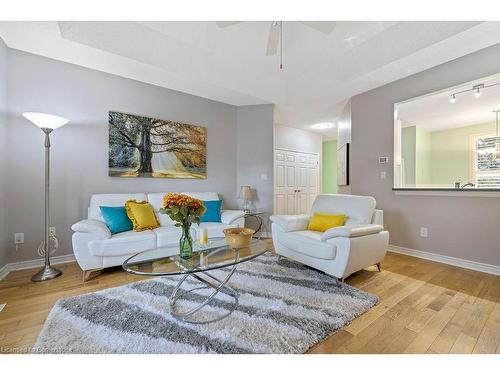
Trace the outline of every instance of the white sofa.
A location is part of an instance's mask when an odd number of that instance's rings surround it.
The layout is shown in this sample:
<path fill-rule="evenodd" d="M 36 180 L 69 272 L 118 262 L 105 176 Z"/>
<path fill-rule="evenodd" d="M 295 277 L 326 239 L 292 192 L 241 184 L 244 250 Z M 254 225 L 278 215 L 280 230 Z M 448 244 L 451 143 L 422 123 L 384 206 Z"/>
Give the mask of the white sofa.
<path fill-rule="evenodd" d="M 320 194 L 314 202 L 310 214 L 302 215 L 271 215 L 272 227 L 272 237 L 276 253 L 322 271 L 339 279 L 343 279 L 353 273 L 369 266 L 376 265 L 380 268 L 380 264 L 386 253 L 389 241 L 389 233 L 383 229 L 383 211 L 375 209 L 376 203 L 374 197 L 334 194 Z M 324 232 L 311 231 L 307 229 L 311 215 L 316 212 L 335 214 L 345 214 L 347 218 L 344 226 L 332 228 Z"/>
<path fill-rule="evenodd" d="M 90 204 L 88 208 L 88 219 L 82 220 L 71 226 L 74 233 L 72 237 L 73 252 L 79 265 L 84 272 L 84 278 L 92 271 L 123 264 L 126 259 L 134 254 L 151 249 L 160 248 L 167 248 L 166 255 L 173 255 L 178 253 L 178 242 L 181 235 L 181 229 L 174 226 L 174 222 L 166 215 L 159 213 L 165 193 L 138 193 L 134 194 L 96 194 L 91 197 Z M 161 225 L 159 228 L 139 232 L 129 231 L 112 235 L 105 223 L 100 211 L 100 206 L 123 206 L 128 199 L 135 199 L 139 201 L 148 201 L 152 206 Z M 222 222 L 208 222 L 200 223 L 200 228 L 207 228 L 209 237 L 224 237 L 223 230 L 231 227 L 244 226 L 244 212 L 236 210 L 223 210 L 221 216 Z M 206 201 L 219 199 L 219 195 L 215 192 L 185 192 L 184 194 Z M 197 230 L 198 226 L 193 224 L 192 230 Z M 170 248 L 172 254 L 167 254 Z"/>

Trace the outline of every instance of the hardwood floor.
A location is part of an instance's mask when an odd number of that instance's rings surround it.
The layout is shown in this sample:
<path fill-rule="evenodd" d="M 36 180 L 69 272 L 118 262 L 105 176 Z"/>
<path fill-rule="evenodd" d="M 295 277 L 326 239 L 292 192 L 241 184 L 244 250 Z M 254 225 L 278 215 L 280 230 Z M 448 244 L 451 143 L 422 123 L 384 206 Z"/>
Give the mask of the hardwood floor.
<path fill-rule="evenodd" d="M 310 353 L 500 353 L 500 277 L 388 252 L 382 266 L 382 272 L 377 272 L 375 267 L 358 272 L 345 280 L 348 284 L 379 296 L 379 304 L 355 320 L 347 327 L 311 349 Z M 119 268 L 109 269 L 94 279 L 84 283 L 81 271 L 76 263 L 57 265 L 65 273 L 60 278 L 42 283 L 31 283 L 30 278 L 34 270 L 25 270 L 13 272 L 0 282 L 0 304 L 7 304 L 0 314 L 0 354 L 12 351 L 27 352 L 34 343 L 53 304 L 60 298 L 81 294 L 112 287 L 144 279 L 126 273 Z"/>

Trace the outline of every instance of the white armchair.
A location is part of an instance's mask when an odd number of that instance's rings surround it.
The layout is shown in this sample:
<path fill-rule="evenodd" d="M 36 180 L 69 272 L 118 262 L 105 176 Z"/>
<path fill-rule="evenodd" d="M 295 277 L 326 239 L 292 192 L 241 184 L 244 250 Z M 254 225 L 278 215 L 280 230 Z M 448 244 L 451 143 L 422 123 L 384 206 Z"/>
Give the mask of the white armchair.
<path fill-rule="evenodd" d="M 271 215 L 273 241 L 276 253 L 322 271 L 341 280 L 357 271 L 372 265 L 376 265 L 380 268 L 380 263 L 383 259 L 387 250 L 389 239 L 389 233 L 383 229 L 383 211 L 375 209 L 376 201 L 373 197 L 333 194 L 320 194 L 316 199 L 312 207 L 310 215 Z M 332 228 L 324 232 L 311 231 L 307 229 L 311 215 L 316 212 L 335 214 L 345 214 L 347 218 L 344 226 Z"/>

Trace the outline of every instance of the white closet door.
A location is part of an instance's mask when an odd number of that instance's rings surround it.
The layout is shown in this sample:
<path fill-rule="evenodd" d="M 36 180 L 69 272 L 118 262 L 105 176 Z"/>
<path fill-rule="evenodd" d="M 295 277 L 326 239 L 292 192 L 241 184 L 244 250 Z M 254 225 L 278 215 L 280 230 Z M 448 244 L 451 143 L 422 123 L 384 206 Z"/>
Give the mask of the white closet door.
<path fill-rule="evenodd" d="M 286 183 L 285 195 L 286 197 L 286 214 L 295 214 L 297 210 L 296 195 L 297 173 L 296 160 L 296 156 L 294 153 L 286 152 L 285 157 L 286 169 L 285 167 Z"/>
<path fill-rule="evenodd" d="M 295 214 L 308 213 L 314 200 L 319 192 L 319 160 L 318 155 L 284 150 L 276 149 L 275 154 L 275 214 Z"/>
<path fill-rule="evenodd" d="M 286 193 L 286 171 L 285 154 L 277 150 L 275 152 L 275 157 L 274 161 L 275 167 L 274 179 L 275 183 L 274 194 L 274 210 L 276 214 L 281 215 L 287 214 Z"/>

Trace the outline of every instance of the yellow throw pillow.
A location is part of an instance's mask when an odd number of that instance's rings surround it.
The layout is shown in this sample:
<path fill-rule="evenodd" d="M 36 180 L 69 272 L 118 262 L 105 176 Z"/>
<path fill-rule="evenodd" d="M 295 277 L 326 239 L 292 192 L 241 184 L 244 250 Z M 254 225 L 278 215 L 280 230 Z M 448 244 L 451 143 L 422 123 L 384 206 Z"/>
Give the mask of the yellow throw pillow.
<path fill-rule="evenodd" d="M 342 226 L 345 224 L 346 216 L 342 214 L 336 215 L 320 213 L 314 213 L 308 225 L 308 229 L 314 231 L 324 232 L 329 229 L 335 227 Z"/>
<path fill-rule="evenodd" d="M 132 222 L 134 231 L 141 231 L 149 229 L 154 229 L 160 227 L 160 225 L 157 219 L 153 209 L 151 205 L 146 201 L 137 202 L 136 200 L 128 200 L 125 204 L 127 215 Z"/>

